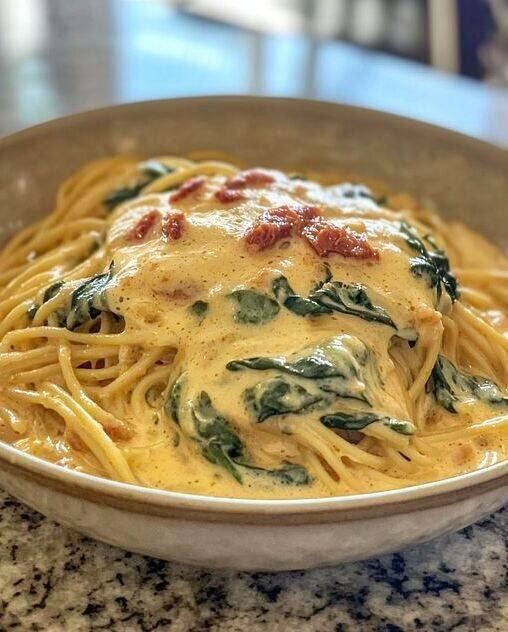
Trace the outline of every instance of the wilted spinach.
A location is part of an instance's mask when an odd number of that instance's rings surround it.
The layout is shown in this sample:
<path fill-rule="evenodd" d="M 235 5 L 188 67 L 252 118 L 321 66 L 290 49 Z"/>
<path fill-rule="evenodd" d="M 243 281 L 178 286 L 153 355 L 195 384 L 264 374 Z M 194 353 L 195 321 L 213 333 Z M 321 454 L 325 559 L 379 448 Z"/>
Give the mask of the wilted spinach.
<path fill-rule="evenodd" d="M 456 278 L 450 271 L 450 267 L 449 260 L 444 251 L 438 247 L 429 235 L 424 238 L 433 249 L 428 249 L 422 239 L 419 238 L 415 228 L 410 225 L 407 221 L 400 222 L 400 230 L 405 239 L 408 244 L 418 255 L 410 260 L 410 264 L 411 272 L 416 276 L 424 279 L 429 288 L 435 288 L 437 300 L 438 304 L 444 291 L 448 294 L 452 302 L 456 301 L 460 295 Z"/>
<path fill-rule="evenodd" d="M 352 315 L 356 316 L 365 320 L 377 322 L 384 324 L 396 329 L 396 325 L 385 310 L 378 306 L 374 306 L 368 295 L 365 287 L 359 283 L 347 284 L 337 281 L 325 283 L 323 287 L 311 294 L 309 298 L 317 302 L 330 308 L 330 310 Z"/>
<path fill-rule="evenodd" d="M 273 379 L 258 383 L 253 387 L 246 389 L 244 393 L 244 401 L 247 408 L 253 412 L 257 422 L 262 422 L 272 416 L 290 413 L 301 414 L 323 399 L 322 395 L 315 393 L 311 393 L 305 388 L 299 384 L 288 380 L 281 376 Z"/>
<path fill-rule="evenodd" d="M 206 301 L 199 300 L 195 302 L 190 306 L 190 311 L 201 321 L 205 317 L 209 309 L 209 305 Z"/>
<path fill-rule="evenodd" d="M 347 182 L 342 184 L 333 186 L 334 192 L 341 198 L 348 200 L 358 200 L 367 199 L 374 200 L 374 196 L 372 192 L 366 185 L 360 184 L 353 184 Z"/>
<path fill-rule="evenodd" d="M 108 210 L 112 210 L 118 205 L 126 201 L 134 198 L 138 196 L 142 189 L 159 177 L 172 173 L 174 169 L 154 160 L 149 160 L 140 166 L 140 171 L 143 177 L 135 184 L 129 187 L 123 187 L 115 190 L 109 194 L 103 201 Z"/>
<path fill-rule="evenodd" d="M 164 405 L 164 410 L 167 416 L 172 419 L 175 423 L 179 424 L 180 421 L 179 416 L 179 411 L 181 403 L 181 398 L 184 381 L 185 379 L 184 374 L 180 374 L 176 379 L 170 389 Z"/>
<path fill-rule="evenodd" d="M 231 371 L 249 370 L 262 371 L 276 371 L 275 376 L 246 389 L 243 396 L 247 408 L 257 421 L 261 422 L 272 416 L 289 413 L 298 414 L 329 405 L 338 397 L 352 398 L 370 405 L 369 394 L 379 383 L 379 376 L 373 355 L 367 347 L 356 337 L 344 335 L 338 336 L 319 345 L 290 356 L 277 358 L 257 357 L 229 362 L 225 367 Z M 287 379 L 284 374 L 291 376 Z"/>
<path fill-rule="evenodd" d="M 211 462 L 225 468 L 237 481 L 242 482 L 241 476 L 238 470 L 236 461 L 243 456 L 244 447 L 239 437 L 233 430 L 227 420 L 215 410 L 207 393 L 202 391 L 193 406 L 192 413 L 196 432 L 201 442 L 203 455 Z"/>
<path fill-rule="evenodd" d="M 387 427 L 401 434 L 408 435 L 413 434 L 415 429 L 412 423 L 404 420 L 400 420 L 381 415 L 371 412 L 350 412 L 350 413 L 338 411 L 333 413 L 321 416 L 320 421 L 327 427 L 333 429 L 360 431 L 369 425 L 375 422 L 380 422 Z"/>
<path fill-rule="evenodd" d="M 109 310 L 106 292 L 107 288 L 113 277 L 113 264 L 111 264 L 108 272 L 92 277 L 75 289 L 70 298 L 70 302 L 67 309 L 65 324 L 67 329 L 72 330 L 86 322 L 97 318 L 101 312 Z"/>
<path fill-rule="evenodd" d="M 461 372 L 444 356 L 440 355 L 434 367 L 429 385 L 433 392 L 436 400 L 442 407 L 452 413 L 458 413 L 457 405 L 473 398 L 491 405 L 508 405 L 508 395 L 499 388 L 496 384 L 484 377 L 465 374 Z"/>
<path fill-rule="evenodd" d="M 95 319 L 101 312 L 109 311 L 106 290 L 113 276 L 113 264 L 111 264 L 108 272 L 87 279 L 73 291 L 66 305 L 56 310 L 47 317 L 49 326 L 65 327 L 69 330 L 73 330 L 87 321 Z M 42 303 L 43 304 L 55 297 L 63 286 L 65 282 L 59 281 L 48 287 L 44 293 Z M 33 318 L 41 305 L 34 305 L 28 312 L 29 317 Z"/>
<path fill-rule="evenodd" d="M 368 293 L 368 288 L 359 283 L 348 284 L 338 281 L 329 281 L 330 275 L 309 294 L 308 298 L 303 298 L 294 292 L 286 277 L 281 275 L 272 281 L 272 290 L 278 301 L 285 307 L 297 315 L 302 316 L 315 316 L 337 312 L 358 317 L 364 320 L 384 324 L 396 330 L 398 336 L 411 341 L 416 341 L 417 333 L 413 328 L 398 329 L 396 325 L 386 310 L 379 306 L 374 305 Z"/>
<path fill-rule="evenodd" d="M 235 321 L 244 324 L 263 324 L 273 319 L 279 313 L 280 308 L 277 302 L 269 296 L 250 289 L 239 289 L 230 293 L 229 296 L 234 302 L 234 307 L 235 311 L 234 315 Z"/>
<path fill-rule="evenodd" d="M 301 465 L 288 462 L 278 468 L 271 470 L 250 465 L 243 462 L 240 466 L 250 471 L 251 473 L 270 477 L 276 479 L 279 483 L 289 485 L 297 485 L 297 486 L 310 484 L 312 479 L 306 469 Z"/>
<path fill-rule="evenodd" d="M 332 310 L 308 298 L 301 297 L 295 293 L 285 276 L 281 275 L 273 280 L 272 285 L 272 290 L 279 303 L 294 313 L 299 316 L 303 316 L 323 314 L 330 314 Z"/>
<path fill-rule="evenodd" d="M 43 295 L 42 301 L 41 305 L 37 304 L 32 306 L 28 311 L 28 315 L 30 319 L 33 319 L 38 310 L 42 304 L 47 302 L 56 296 L 64 284 L 64 281 L 57 281 L 46 289 Z"/>
<path fill-rule="evenodd" d="M 291 355 L 287 357 L 255 357 L 229 362 L 225 367 L 231 371 L 237 371 L 245 369 L 258 370 L 266 370 L 275 369 L 283 373 L 309 379 L 322 379 L 338 377 L 348 379 L 359 377 L 360 370 L 370 358 L 370 352 L 363 342 L 354 336 L 342 335 L 333 338 L 313 347 L 309 347 L 300 352 Z"/>
<path fill-rule="evenodd" d="M 297 464 L 285 463 L 282 467 L 271 470 L 250 464 L 245 459 L 244 445 L 227 420 L 215 410 L 207 393 L 203 390 L 193 405 L 192 412 L 196 432 L 202 446 L 203 455 L 211 462 L 221 466 L 229 472 L 238 482 L 242 483 L 242 469 L 254 474 L 267 475 L 277 479 L 280 483 L 299 485 L 311 483 L 311 478 L 303 467 Z"/>

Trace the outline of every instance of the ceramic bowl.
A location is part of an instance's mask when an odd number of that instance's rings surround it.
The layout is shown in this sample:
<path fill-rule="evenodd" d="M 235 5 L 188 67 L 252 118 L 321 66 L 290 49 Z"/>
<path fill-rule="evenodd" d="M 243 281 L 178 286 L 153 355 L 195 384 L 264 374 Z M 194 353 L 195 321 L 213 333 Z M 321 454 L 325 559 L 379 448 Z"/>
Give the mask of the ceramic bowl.
<path fill-rule="evenodd" d="M 312 101 L 242 97 L 215 97 L 148 102 L 103 109 L 60 119 L 0 140 L 0 216 L 3 238 L 49 211 L 58 184 L 86 161 L 114 153 L 181 154 L 200 149 L 218 149 L 237 156 L 248 164 L 295 169 L 308 167 L 358 173 L 385 180 L 394 187 L 433 200 L 445 215 L 460 218 L 504 247 L 508 242 L 508 152 L 443 129 L 373 111 Z M 458 529 L 501 507 L 508 500 L 508 461 L 469 474 L 401 490 L 323 499 L 269 501 L 216 498 L 141 488 L 65 470 L 0 443 L 0 485 L 23 502 L 55 520 L 105 542 L 148 555 L 196 565 L 265 570 L 298 569 L 334 564 L 389 552 Z"/>

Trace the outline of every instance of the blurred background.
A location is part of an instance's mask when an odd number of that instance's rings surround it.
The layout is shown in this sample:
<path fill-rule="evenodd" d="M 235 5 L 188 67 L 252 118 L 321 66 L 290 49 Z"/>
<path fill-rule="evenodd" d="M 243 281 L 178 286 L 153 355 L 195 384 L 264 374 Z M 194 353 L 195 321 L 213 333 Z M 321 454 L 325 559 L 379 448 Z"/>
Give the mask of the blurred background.
<path fill-rule="evenodd" d="M 128 101 L 203 94 L 261 94 L 317 98 L 377 108 L 439 124 L 508 146 L 508 0 L 0 0 L 0 133 L 6 133 L 62 114 Z"/>

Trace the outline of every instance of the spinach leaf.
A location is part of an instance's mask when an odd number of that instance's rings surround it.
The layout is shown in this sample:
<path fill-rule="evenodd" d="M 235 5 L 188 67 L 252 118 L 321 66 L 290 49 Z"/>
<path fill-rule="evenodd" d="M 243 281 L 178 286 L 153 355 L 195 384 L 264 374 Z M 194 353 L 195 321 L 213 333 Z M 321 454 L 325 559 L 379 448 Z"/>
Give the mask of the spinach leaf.
<path fill-rule="evenodd" d="M 326 261 L 323 265 L 324 273 L 324 278 L 321 280 L 315 283 L 312 289 L 312 293 L 320 289 L 321 288 L 327 283 L 331 281 L 333 277 L 332 272 L 330 266 Z"/>
<path fill-rule="evenodd" d="M 395 419 L 377 414 L 372 412 L 360 412 L 348 413 L 339 411 L 331 414 L 324 415 L 320 417 L 320 421 L 327 427 L 333 429 L 351 430 L 360 431 L 372 423 L 376 422 L 380 422 L 387 427 L 401 434 L 408 435 L 413 434 L 415 429 L 413 424 L 407 421 Z"/>
<path fill-rule="evenodd" d="M 30 320 L 33 320 L 40 306 L 36 304 L 35 304 L 26 311 L 27 315 Z"/>
<path fill-rule="evenodd" d="M 417 333 L 413 328 L 398 329 L 396 325 L 386 310 L 379 306 L 374 305 L 368 294 L 368 289 L 360 283 L 347 284 L 339 281 L 330 281 L 331 275 L 328 267 L 326 280 L 315 288 L 307 299 L 295 294 L 286 278 L 282 276 L 277 277 L 272 283 L 272 289 L 278 301 L 285 307 L 297 315 L 302 316 L 312 316 L 337 312 L 358 317 L 368 321 L 375 322 L 386 325 L 396 330 L 398 336 L 411 341 L 416 341 Z"/>
<path fill-rule="evenodd" d="M 164 164 L 156 160 L 151 159 L 147 161 L 141 165 L 141 171 L 148 176 L 152 177 L 152 179 L 166 175 L 175 171 L 175 169 Z"/>
<path fill-rule="evenodd" d="M 106 294 L 107 287 L 113 276 L 113 262 L 108 272 L 89 278 L 74 290 L 66 306 L 55 310 L 48 318 L 49 326 L 65 327 L 69 330 L 73 330 L 87 321 L 95 319 L 102 311 L 109 311 Z M 63 281 L 58 281 L 47 288 L 43 295 L 43 304 L 55 297 L 64 285 Z M 29 317 L 33 318 L 41 305 L 34 305 L 28 312 Z"/>
<path fill-rule="evenodd" d="M 150 160 L 141 165 L 140 170 L 145 177 L 135 184 L 129 187 L 122 187 L 113 191 L 103 200 L 103 204 L 111 211 L 118 205 L 139 195 L 143 188 L 159 177 L 173 172 L 174 169 L 154 160 Z"/>
<path fill-rule="evenodd" d="M 429 288 L 435 288 L 437 300 L 438 304 L 444 291 L 448 294 L 452 302 L 456 301 L 460 295 L 456 278 L 450 271 L 450 267 L 449 260 L 444 251 L 438 248 L 430 235 L 424 238 L 434 250 L 429 250 L 423 241 L 418 235 L 416 229 L 406 221 L 400 222 L 400 230 L 409 246 L 418 254 L 410 260 L 410 266 L 412 273 L 416 276 L 424 279 Z"/>
<path fill-rule="evenodd" d="M 270 297 L 254 290 L 246 289 L 240 289 L 232 292 L 229 296 L 235 303 L 235 321 L 244 324 L 263 324 L 271 320 L 277 315 L 280 310 L 278 303 Z"/>
<path fill-rule="evenodd" d="M 144 180 L 130 187 L 123 187 L 115 190 L 109 194 L 107 196 L 103 201 L 103 203 L 109 211 L 113 210 L 117 206 L 126 201 L 136 198 L 144 187 L 152 181 L 150 180 Z"/>
<path fill-rule="evenodd" d="M 258 383 L 253 387 L 249 388 L 244 391 L 244 399 L 247 409 L 251 410 L 258 423 L 261 422 L 272 416 L 290 413 L 301 414 L 307 410 L 313 405 L 323 400 L 318 394 L 311 393 L 302 386 L 296 383 L 291 382 L 282 377 L 278 377 L 271 380 Z"/>
<path fill-rule="evenodd" d="M 272 285 L 272 290 L 275 296 L 280 303 L 289 310 L 299 316 L 304 316 L 322 314 L 328 314 L 333 313 L 331 309 L 309 298 L 304 298 L 296 294 L 290 285 L 286 277 L 282 275 L 273 280 Z"/>
<path fill-rule="evenodd" d="M 47 302 L 56 296 L 64 284 L 64 281 L 57 281 L 46 289 L 43 295 L 42 304 Z M 35 304 L 28 311 L 28 315 L 32 320 L 40 307 L 41 305 Z"/>
<path fill-rule="evenodd" d="M 303 414 L 315 410 L 329 410 L 340 397 L 356 399 L 370 406 L 368 391 L 378 387 L 380 380 L 374 356 L 361 340 L 352 336 L 343 335 L 332 339 L 320 345 L 290 356 L 277 358 L 257 357 L 229 362 L 226 366 L 227 370 L 236 371 L 243 370 L 276 371 L 280 374 L 246 389 L 243 395 L 246 408 L 259 424 L 272 416 L 288 414 Z M 408 421 L 395 419 L 373 412 L 333 412 L 320 416 L 320 420 L 326 427 L 347 430 L 361 430 L 373 422 L 380 422 L 396 432 L 409 435 L 414 432 L 414 425 Z"/>
<path fill-rule="evenodd" d="M 282 467 L 271 470 L 242 463 L 242 467 L 248 469 L 251 473 L 263 475 L 266 475 L 277 480 L 279 483 L 287 485 L 306 485 L 312 482 L 312 479 L 305 468 L 300 465 L 292 463 L 285 463 Z"/>
<path fill-rule="evenodd" d="M 356 316 L 368 321 L 372 321 L 381 323 L 393 328 L 397 329 L 396 325 L 385 310 L 378 306 L 374 306 L 368 295 L 365 287 L 359 283 L 347 284 L 338 281 L 325 283 L 323 287 L 311 294 L 309 298 L 329 308 L 330 310 Z"/>
<path fill-rule="evenodd" d="M 178 376 L 170 389 L 164 405 L 164 410 L 167 416 L 172 419 L 175 423 L 180 424 L 179 412 L 181 401 L 181 396 L 185 378 L 183 373 Z"/>
<path fill-rule="evenodd" d="M 341 335 L 326 341 L 320 345 L 306 349 L 288 357 L 255 357 L 232 361 L 226 365 L 226 369 L 232 371 L 250 370 L 263 371 L 272 370 L 306 381 L 297 388 L 295 382 L 284 388 L 280 383 L 281 377 L 277 375 L 278 382 L 274 383 L 273 379 L 260 383 L 244 393 L 244 399 L 259 422 L 273 415 L 287 412 L 298 413 L 317 403 L 330 403 L 336 397 L 346 397 L 369 403 L 368 393 L 380 382 L 374 356 L 361 340 L 353 336 Z"/>
<path fill-rule="evenodd" d="M 440 355 L 434 367 L 431 378 L 431 386 L 437 403 L 450 412 L 456 414 L 458 405 L 472 399 L 476 399 L 491 405 L 508 405 L 508 394 L 500 389 L 496 384 L 484 377 L 471 375 L 460 372 L 448 359 Z"/>
<path fill-rule="evenodd" d="M 109 310 L 106 293 L 107 288 L 113 277 L 113 264 L 111 264 L 109 271 L 105 273 L 92 277 L 75 289 L 70 298 L 70 303 L 68 307 L 65 324 L 67 329 L 73 330 L 82 324 L 99 316 L 100 312 Z"/>
<path fill-rule="evenodd" d="M 202 391 L 193 406 L 192 412 L 196 431 L 202 446 L 203 455 L 211 462 L 221 466 L 233 476 L 238 482 L 242 483 L 242 470 L 246 470 L 252 473 L 266 475 L 276 478 L 280 483 L 300 485 L 311 483 L 311 478 L 303 467 L 297 464 L 286 463 L 280 468 L 271 470 L 259 467 L 246 462 L 243 443 L 231 427 L 228 421 L 215 410 L 207 393 Z"/>
<path fill-rule="evenodd" d="M 333 377 L 358 377 L 358 356 L 348 348 L 347 341 L 343 342 L 340 338 L 347 338 L 343 336 L 322 345 L 311 348 L 302 353 L 293 355 L 294 361 L 284 357 L 277 358 L 263 357 L 256 357 L 228 362 L 226 368 L 231 371 L 236 371 L 244 369 L 259 370 L 266 370 L 275 369 L 284 373 L 309 379 L 321 379 Z"/>
<path fill-rule="evenodd" d="M 234 460 L 243 456 L 244 447 L 239 437 L 233 430 L 226 419 L 215 410 L 207 393 L 203 390 L 194 404 L 192 411 L 196 433 L 202 441 L 202 448 L 203 454 L 209 461 L 225 468 L 238 482 L 243 482 Z"/>
<path fill-rule="evenodd" d="M 63 281 L 57 281 L 46 289 L 43 295 L 43 304 L 47 302 L 56 296 L 62 287 L 63 287 L 64 283 Z"/>
<path fill-rule="evenodd" d="M 333 186 L 334 193 L 337 193 L 340 198 L 344 198 L 346 200 L 358 200 L 367 199 L 374 200 L 374 196 L 371 190 L 367 186 L 360 184 L 353 184 L 348 182 L 338 185 Z"/>
<path fill-rule="evenodd" d="M 206 301 L 199 300 L 195 302 L 190 306 L 190 311 L 201 321 L 206 315 L 210 305 Z"/>

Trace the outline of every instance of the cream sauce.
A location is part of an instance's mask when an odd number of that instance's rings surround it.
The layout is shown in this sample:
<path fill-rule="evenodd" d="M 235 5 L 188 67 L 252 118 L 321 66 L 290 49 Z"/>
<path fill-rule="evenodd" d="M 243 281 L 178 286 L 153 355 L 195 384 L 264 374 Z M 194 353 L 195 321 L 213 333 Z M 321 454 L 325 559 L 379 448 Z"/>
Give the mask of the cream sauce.
<path fill-rule="evenodd" d="M 213 195 L 224 185 L 224 177 L 211 177 L 199 190 L 181 201 L 170 203 L 170 193 L 151 194 L 121 206 L 111 217 L 106 246 L 114 266 L 114 285 L 107 291 L 110 309 L 124 318 L 126 333 L 143 331 L 148 340 L 177 349 L 174 374 L 158 405 L 143 418 L 130 420 L 137 433 L 129 443 L 129 458 L 140 480 L 146 485 L 218 495 L 280 497 L 329 495 L 329 490 L 317 480 L 305 486 L 283 485 L 270 477 L 242 470 L 242 485 L 225 469 L 204 459 L 191 408 L 201 392 L 205 390 L 219 414 L 226 418 L 243 443 L 250 463 L 269 469 L 279 468 L 286 462 L 304 464 L 312 477 L 313 467 L 309 452 L 291 436 L 297 426 L 319 418 L 319 412 L 283 415 L 257 423 L 245 403 L 245 391 L 271 376 L 273 372 L 247 370 L 234 372 L 226 369 L 228 362 L 257 356 L 283 358 L 349 335 L 371 350 L 379 380 L 371 400 L 375 409 L 393 418 L 411 420 L 411 410 L 389 351 L 395 332 L 390 326 L 339 313 L 309 317 L 298 316 L 282 306 L 275 317 L 261 324 L 243 323 L 235 319 L 236 302 L 230 294 L 237 290 L 251 289 L 274 298 L 270 287 L 274 278 L 284 274 L 297 294 L 304 296 L 325 276 L 324 262 L 328 264 L 334 280 L 365 285 L 374 304 L 386 310 L 399 329 L 421 329 L 421 323 L 431 318 L 442 319 L 435 308 L 435 293 L 411 273 L 408 259 L 415 256 L 398 230 L 401 216 L 377 205 L 370 197 L 346 198 L 343 188 L 290 179 L 278 172 L 272 172 L 275 183 L 244 189 L 245 200 L 229 204 L 219 203 Z M 334 254 L 322 259 L 302 239 L 295 237 L 280 241 L 273 247 L 259 252 L 247 247 L 242 236 L 266 209 L 295 204 L 318 205 L 323 215 L 337 226 L 345 226 L 365 236 L 379 254 L 379 261 L 364 262 Z M 142 240 L 133 242 L 127 237 L 142 217 L 155 208 L 162 215 L 179 210 L 185 214 L 186 222 L 182 238 L 173 241 L 164 238 L 159 220 Z M 179 426 L 162 411 L 162 400 L 168 396 L 172 382 L 183 372 L 185 376 Z M 195 316 L 190 307 L 197 301 L 205 301 L 209 307 L 204 317 Z M 365 468 L 358 474 L 375 490 L 378 484 Z M 451 456 L 441 471 L 457 470 L 456 456 Z M 359 405 L 349 400 L 346 406 L 353 410 Z M 433 416 L 446 417 L 447 413 L 438 410 Z"/>

